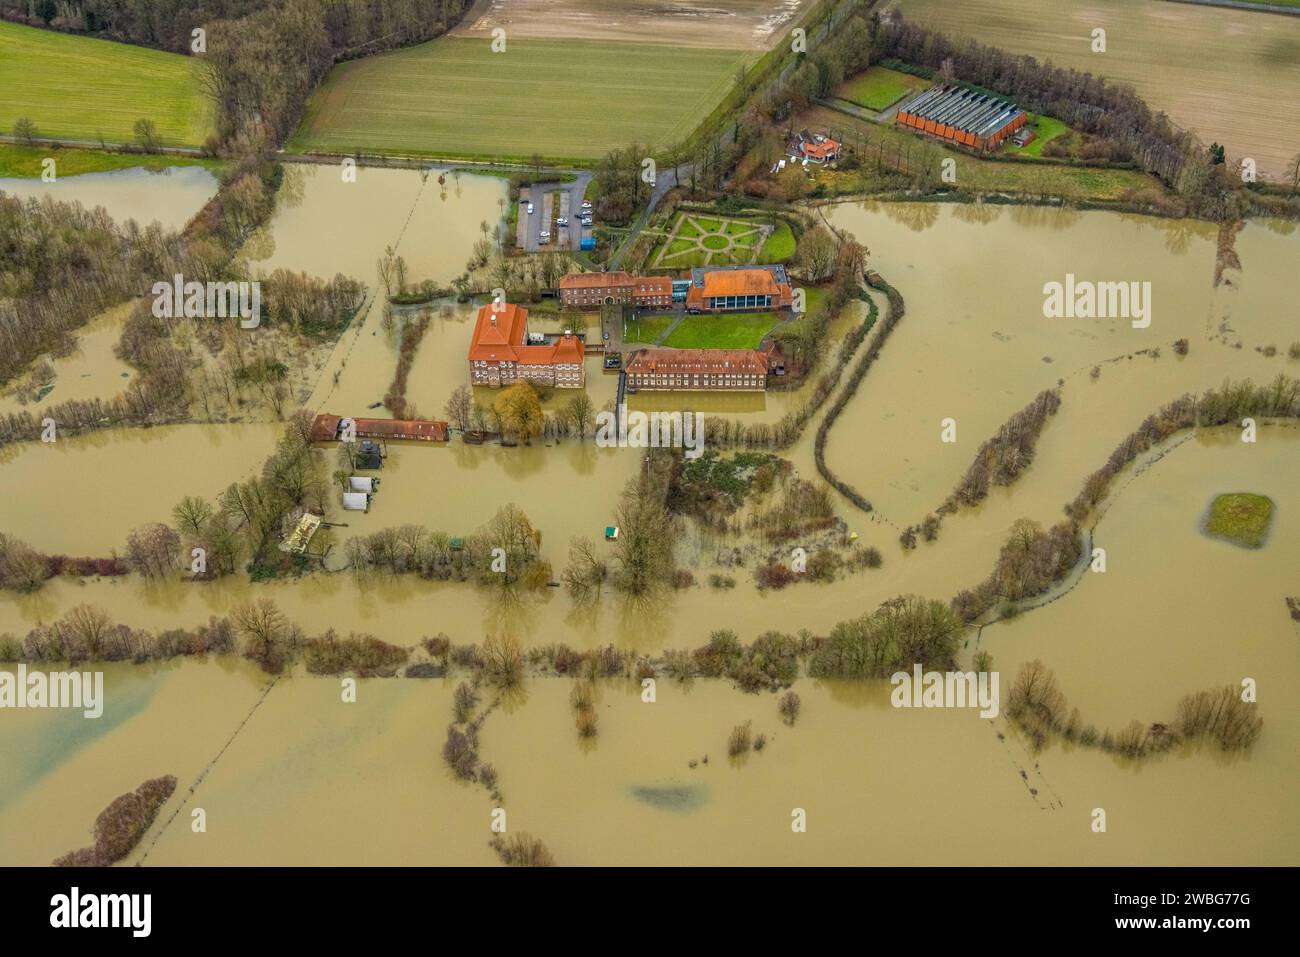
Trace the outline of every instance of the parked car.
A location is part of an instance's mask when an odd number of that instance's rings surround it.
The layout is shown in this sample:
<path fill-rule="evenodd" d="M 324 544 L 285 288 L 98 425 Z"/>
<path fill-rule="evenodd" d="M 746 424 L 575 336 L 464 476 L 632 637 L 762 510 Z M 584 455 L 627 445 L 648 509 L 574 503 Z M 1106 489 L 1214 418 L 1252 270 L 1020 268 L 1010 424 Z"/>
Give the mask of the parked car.
<path fill-rule="evenodd" d="M 534 205 L 532 202 L 528 202 L 526 208 L 526 213 L 530 215 L 534 212 Z"/>
<path fill-rule="evenodd" d="M 564 227 L 568 225 L 568 219 L 561 217 L 562 218 L 557 218 L 556 223 L 559 226 Z"/>
<path fill-rule="evenodd" d="M 549 244 L 550 240 L 550 235 L 549 231 L 544 230 L 539 233 L 539 242 L 542 244 Z"/>
<path fill-rule="evenodd" d="M 582 210 L 590 210 L 594 207 L 590 200 L 584 200 L 581 205 Z"/>

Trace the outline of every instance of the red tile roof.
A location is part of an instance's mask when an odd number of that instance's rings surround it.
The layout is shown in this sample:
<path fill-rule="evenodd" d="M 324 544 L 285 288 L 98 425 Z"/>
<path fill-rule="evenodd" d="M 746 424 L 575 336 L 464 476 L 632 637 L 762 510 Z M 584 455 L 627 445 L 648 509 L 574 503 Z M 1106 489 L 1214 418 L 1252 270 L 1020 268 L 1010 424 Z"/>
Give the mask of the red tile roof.
<path fill-rule="evenodd" d="M 519 361 L 515 349 L 523 347 L 528 310 L 514 304 L 487 304 L 479 309 L 468 357 L 472 361 Z"/>
<path fill-rule="evenodd" d="M 742 374 L 765 375 L 767 371 L 767 359 L 761 353 L 750 350 L 684 349 L 655 349 L 638 350 L 627 364 L 626 371 L 630 374 Z"/>
<path fill-rule="evenodd" d="M 560 289 L 572 289 L 624 287 L 632 284 L 635 278 L 625 271 L 570 273 L 560 277 Z"/>
<path fill-rule="evenodd" d="M 526 344 L 528 309 L 509 303 L 498 311 L 494 311 L 492 303 L 480 307 L 468 355 L 470 361 L 503 361 L 531 365 L 581 363 L 585 355 L 585 343 L 571 335 L 562 336 L 555 342 L 535 345 Z"/>

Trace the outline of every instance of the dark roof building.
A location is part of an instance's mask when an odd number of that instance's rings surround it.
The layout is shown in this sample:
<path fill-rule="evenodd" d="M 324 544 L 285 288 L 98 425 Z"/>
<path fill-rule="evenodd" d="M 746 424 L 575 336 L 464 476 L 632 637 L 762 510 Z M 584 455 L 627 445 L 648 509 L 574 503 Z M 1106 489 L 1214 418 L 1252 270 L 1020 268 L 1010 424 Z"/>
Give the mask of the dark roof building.
<path fill-rule="evenodd" d="M 899 107 L 896 116 L 897 125 L 982 151 L 994 149 L 1024 125 L 1028 115 L 1013 103 L 994 95 L 955 85 L 939 85 L 926 90 Z"/>

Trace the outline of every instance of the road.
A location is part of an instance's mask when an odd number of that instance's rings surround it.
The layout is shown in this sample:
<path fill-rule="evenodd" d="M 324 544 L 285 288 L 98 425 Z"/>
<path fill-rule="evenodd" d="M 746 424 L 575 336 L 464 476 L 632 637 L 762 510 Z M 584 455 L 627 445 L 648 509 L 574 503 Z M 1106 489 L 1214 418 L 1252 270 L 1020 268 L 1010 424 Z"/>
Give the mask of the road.
<path fill-rule="evenodd" d="M 522 249 L 527 252 L 535 252 L 549 248 L 578 250 L 581 230 L 579 213 L 587 187 L 593 177 L 590 171 L 576 172 L 576 179 L 570 183 L 538 183 L 520 190 L 520 208 L 519 215 Z M 545 205 L 542 198 L 552 190 L 566 192 L 569 197 L 569 215 L 570 227 L 566 230 L 556 228 L 555 222 L 545 223 Z M 550 230 L 551 240 L 549 245 L 542 244 L 540 234 L 544 227 Z M 559 215 L 560 202 L 555 202 L 552 220 Z M 526 211 L 530 197 L 535 209 L 530 216 Z M 562 244 L 562 239 L 568 239 L 567 244 Z"/>
<path fill-rule="evenodd" d="M 667 193 L 678 185 L 679 179 L 688 182 L 693 164 L 684 164 L 681 168 L 682 172 L 680 178 L 676 169 L 672 168 L 665 170 L 657 178 L 652 190 L 649 201 L 628 232 L 619 248 L 611 257 L 608 268 L 612 270 L 619 269 L 624 257 L 632 247 L 640 233 L 644 229 L 657 205 Z"/>

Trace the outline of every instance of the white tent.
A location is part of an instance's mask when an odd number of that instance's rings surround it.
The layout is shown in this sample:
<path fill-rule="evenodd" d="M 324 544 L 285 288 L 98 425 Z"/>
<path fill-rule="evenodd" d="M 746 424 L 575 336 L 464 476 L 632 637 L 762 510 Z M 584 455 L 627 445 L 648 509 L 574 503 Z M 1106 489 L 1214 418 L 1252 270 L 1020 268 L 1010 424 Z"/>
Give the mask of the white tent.
<path fill-rule="evenodd" d="M 364 492 L 343 492 L 343 508 L 347 510 L 355 510 L 368 511 L 370 496 Z"/>

